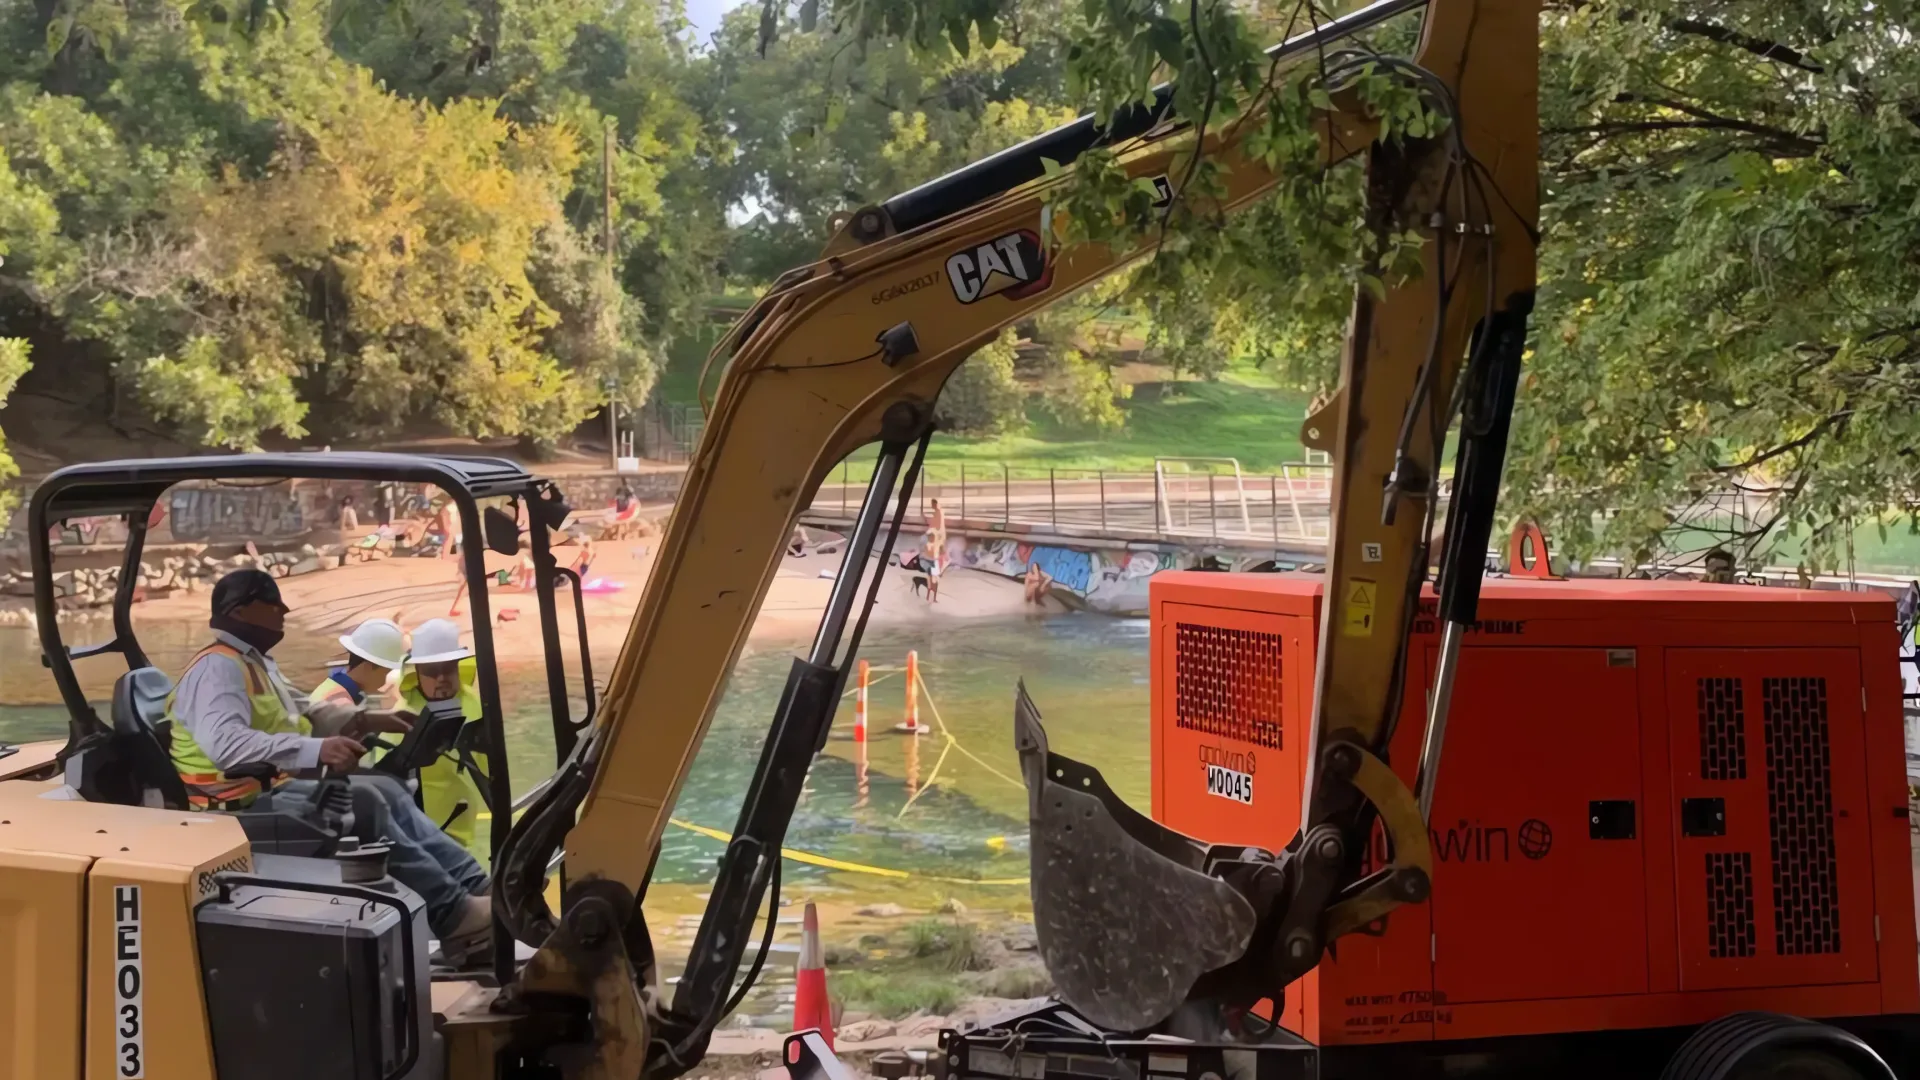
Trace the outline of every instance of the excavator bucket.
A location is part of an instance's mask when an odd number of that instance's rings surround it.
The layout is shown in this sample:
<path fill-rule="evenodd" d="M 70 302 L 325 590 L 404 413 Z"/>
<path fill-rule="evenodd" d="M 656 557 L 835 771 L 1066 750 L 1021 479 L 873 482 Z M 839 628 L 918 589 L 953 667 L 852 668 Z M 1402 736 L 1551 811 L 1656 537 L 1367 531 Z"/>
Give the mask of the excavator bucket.
<path fill-rule="evenodd" d="M 1015 702 L 1015 740 L 1029 797 L 1033 902 L 1039 948 L 1061 999 L 1103 1028 L 1124 1032 L 1142 1031 L 1160 1022 L 1180 1007 L 1198 978 L 1243 956 L 1256 926 L 1254 909 L 1240 891 L 1206 871 L 1208 846 L 1165 828 L 1132 810 L 1113 793 L 1096 769 L 1050 751 L 1039 712 L 1021 682 Z"/>

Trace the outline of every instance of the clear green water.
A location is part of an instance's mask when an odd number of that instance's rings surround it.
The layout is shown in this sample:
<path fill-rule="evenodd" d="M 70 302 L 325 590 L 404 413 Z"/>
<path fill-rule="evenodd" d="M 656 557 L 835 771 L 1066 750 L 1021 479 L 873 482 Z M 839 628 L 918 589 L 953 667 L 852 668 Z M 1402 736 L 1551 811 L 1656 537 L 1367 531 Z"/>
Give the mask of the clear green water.
<path fill-rule="evenodd" d="M 911 632 L 871 630 L 860 652 L 874 668 L 864 784 L 856 744 L 847 738 L 854 718 L 851 697 L 843 702 L 835 721 L 836 736 L 815 764 L 786 842 L 789 847 L 840 861 L 909 872 L 920 878 L 1017 879 L 1027 875 L 1025 805 L 1010 733 L 1014 686 L 1023 677 L 1045 716 L 1055 748 L 1099 766 L 1122 795 L 1144 810 L 1148 796 L 1148 679 L 1146 623 L 1068 614 L 1045 619 L 969 623 Z M 788 649 L 755 647 L 739 663 L 674 813 L 678 820 L 730 832 L 794 653 Z M 0 631 L 0 742 L 63 737 L 65 717 L 31 631 Z M 544 674 L 536 662 L 503 665 L 503 690 L 514 788 L 523 792 L 552 770 L 553 756 Z M 706 836 L 671 827 L 663 846 L 656 883 L 693 885 L 707 880 L 722 845 Z M 204 642 L 205 629 L 189 622 L 140 625 L 139 638 L 154 663 L 174 675 Z M 301 640 L 296 634 L 274 654 L 302 690 L 318 683 L 338 648 L 331 638 Z M 891 732 L 904 711 L 904 666 L 907 651 L 916 649 L 928 691 L 920 718 L 933 732 L 914 739 Z M 789 861 L 786 880 L 862 892 L 886 887 L 890 879 Z M 120 661 L 103 657 L 84 664 L 81 673 L 91 699 L 104 701 Z M 63 627 L 71 644 L 82 644 L 108 633 L 104 622 Z M 597 672 L 609 670 L 617 642 L 595 642 Z"/>

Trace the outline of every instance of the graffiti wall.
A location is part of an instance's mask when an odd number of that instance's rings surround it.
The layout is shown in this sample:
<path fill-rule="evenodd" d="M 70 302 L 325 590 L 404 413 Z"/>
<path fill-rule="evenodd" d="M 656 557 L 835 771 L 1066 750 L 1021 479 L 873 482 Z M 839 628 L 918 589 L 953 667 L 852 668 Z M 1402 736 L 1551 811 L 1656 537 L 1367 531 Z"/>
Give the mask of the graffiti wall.
<path fill-rule="evenodd" d="M 1071 548 L 1030 542 L 1013 538 L 978 538 L 950 536 L 947 543 L 948 565 L 969 568 L 1012 578 L 1023 578 L 1029 567 L 1036 565 L 1053 579 L 1056 590 L 1072 594 L 1094 610 L 1117 615 L 1144 616 L 1148 609 L 1148 582 L 1153 575 L 1165 570 L 1205 567 L 1246 571 L 1271 561 L 1270 556 L 1188 549 Z"/>
<path fill-rule="evenodd" d="M 247 539 L 278 539 L 299 536 L 318 525 L 322 514 L 330 509 L 323 504 L 308 507 L 308 493 L 281 483 L 256 487 L 177 487 L 167 494 L 167 517 L 172 537 L 177 540 L 204 541 Z M 314 525 L 308 525 L 310 508 Z M 326 499 L 317 490 L 311 494 Z"/>

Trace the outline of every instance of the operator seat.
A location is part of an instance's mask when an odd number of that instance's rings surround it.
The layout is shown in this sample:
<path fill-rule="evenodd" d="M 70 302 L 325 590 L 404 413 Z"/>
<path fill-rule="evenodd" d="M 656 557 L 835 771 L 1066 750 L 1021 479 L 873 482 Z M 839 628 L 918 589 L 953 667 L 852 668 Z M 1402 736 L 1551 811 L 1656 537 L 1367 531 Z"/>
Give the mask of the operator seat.
<path fill-rule="evenodd" d="M 130 669 L 114 682 L 110 707 L 112 730 L 109 775 L 98 776 L 99 791 L 111 801 L 164 809 L 189 810 L 188 792 L 171 758 L 171 721 L 165 718 L 172 681 L 156 667 Z M 343 783 L 334 784 L 342 791 L 324 804 L 319 798 L 305 808 L 233 812 L 257 854 L 316 856 L 330 853 L 354 819 L 343 799 L 346 795 Z M 270 785 L 278 770 L 264 764 L 229 771 L 229 775 L 250 776 Z"/>
<path fill-rule="evenodd" d="M 151 666 L 131 669 L 115 680 L 110 705 L 114 758 L 126 771 L 126 780 L 136 797 L 136 805 L 179 810 L 189 809 L 188 793 L 171 759 L 171 722 L 166 719 L 168 697 L 173 683 L 165 673 Z"/>

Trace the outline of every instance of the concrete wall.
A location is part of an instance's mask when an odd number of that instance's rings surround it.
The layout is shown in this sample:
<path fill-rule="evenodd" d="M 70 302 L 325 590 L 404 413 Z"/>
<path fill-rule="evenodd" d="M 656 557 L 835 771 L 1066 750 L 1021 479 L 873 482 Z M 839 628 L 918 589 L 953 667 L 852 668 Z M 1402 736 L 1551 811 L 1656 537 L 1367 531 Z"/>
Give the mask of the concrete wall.
<path fill-rule="evenodd" d="M 382 486 L 393 506 L 393 519 L 423 518 L 440 492 L 430 485 L 404 484 L 379 485 L 371 482 L 302 480 L 256 486 L 217 484 L 182 485 L 166 493 L 163 516 L 148 544 L 174 542 L 222 544 L 252 541 L 263 548 L 312 538 L 314 533 L 339 528 L 341 498 L 352 495 L 362 527 L 376 526 Z M 576 511 L 597 512 L 611 505 L 623 482 L 645 503 L 667 502 L 676 498 L 684 471 L 676 469 L 622 475 L 610 471 L 570 474 L 555 480 Z M 63 545 L 121 544 L 126 540 L 126 530 L 118 518 L 68 520 L 56 542 Z M 25 494 L 9 528 L 9 536 L 17 541 L 25 524 Z"/>
<path fill-rule="evenodd" d="M 1139 543 L 1073 546 L 1032 538 L 970 534 L 949 534 L 946 549 L 950 567 L 963 567 L 1016 579 L 1023 578 L 1030 565 L 1037 565 L 1054 579 L 1055 595 L 1068 602 L 1084 605 L 1088 609 L 1119 616 L 1144 617 L 1148 612 L 1148 584 L 1152 575 L 1171 569 L 1213 569 L 1225 571 L 1288 570 L 1303 568 L 1307 563 L 1274 559 L 1273 554 L 1233 549 Z M 910 537 L 903 534 L 899 550 L 909 553 L 925 549 L 925 533 Z"/>

